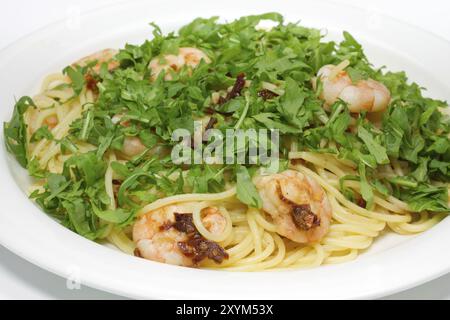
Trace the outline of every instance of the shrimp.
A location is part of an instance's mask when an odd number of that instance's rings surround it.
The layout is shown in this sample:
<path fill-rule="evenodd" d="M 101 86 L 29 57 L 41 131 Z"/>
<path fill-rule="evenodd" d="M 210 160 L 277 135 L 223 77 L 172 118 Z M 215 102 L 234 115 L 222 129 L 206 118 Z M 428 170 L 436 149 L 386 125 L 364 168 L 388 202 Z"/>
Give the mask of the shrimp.
<path fill-rule="evenodd" d="M 208 64 L 212 62 L 207 55 L 202 51 L 196 48 L 190 47 L 181 47 L 177 55 L 169 54 L 162 57 L 157 57 L 151 60 L 149 64 L 149 68 L 151 71 L 151 79 L 154 81 L 163 70 L 165 71 L 165 80 L 172 80 L 172 75 L 170 71 L 177 72 L 184 66 L 186 65 L 192 69 L 198 66 L 202 60 Z"/>
<path fill-rule="evenodd" d="M 328 231 L 331 219 L 331 207 L 327 197 L 324 191 L 316 181 L 306 176 L 299 172 L 291 170 L 288 170 L 281 173 L 266 176 L 262 176 L 255 178 L 255 185 L 262 199 L 263 205 L 263 210 L 271 216 L 279 234 L 293 241 L 300 243 L 307 243 L 316 242 L 323 238 Z"/>
<path fill-rule="evenodd" d="M 48 127 L 48 128 L 52 129 L 56 127 L 56 124 L 57 126 L 59 122 L 57 116 L 55 115 L 54 115 L 47 117 L 44 121 L 44 122 Z"/>
<path fill-rule="evenodd" d="M 121 152 L 128 157 L 133 157 L 140 154 L 146 150 L 145 146 L 138 137 L 125 137 L 124 140 Z M 114 124 L 118 124 L 121 126 L 125 127 L 129 127 L 131 121 L 127 120 L 128 119 L 123 120 L 124 116 L 124 114 L 118 113 L 120 114 L 115 114 L 111 119 Z"/>
<path fill-rule="evenodd" d="M 137 247 L 137 252 L 141 257 L 146 259 L 180 266 L 193 267 L 197 266 L 199 262 L 205 258 L 209 258 L 219 262 L 228 257 L 225 251 L 218 245 L 214 242 L 206 240 L 198 233 L 192 220 L 192 215 L 188 213 L 190 209 L 189 203 L 181 205 L 169 205 L 149 212 L 140 217 L 133 227 L 133 239 Z M 213 233 L 222 233 L 225 229 L 227 221 L 216 207 L 208 207 L 202 210 L 202 221 L 207 230 Z"/>
<path fill-rule="evenodd" d="M 125 155 L 129 157 L 133 157 L 140 154 L 146 150 L 146 148 L 138 137 L 125 137 L 122 149 L 122 151 Z"/>
<path fill-rule="evenodd" d="M 113 59 L 119 51 L 112 49 L 104 49 L 104 50 L 96 52 L 79 60 L 72 64 L 72 66 L 78 66 L 83 67 L 87 65 L 91 62 L 96 61 L 96 64 L 91 68 L 97 75 L 100 71 L 101 66 L 105 63 L 107 63 L 107 67 L 109 71 L 116 69 L 120 65 L 118 61 Z"/>
<path fill-rule="evenodd" d="M 339 99 L 347 103 L 351 113 L 359 113 L 364 111 L 371 112 L 382 112 L 388 107 L 391 97 L 389 90 L 381 83 L 372 79 L 363 80 L 353 83 L 349 75 L 344 69 L 349 64 L 348 59 L 337 65 L 324 65 L 318 72 L 317 77 L 319 77 L 323 85 L 323 89 L 319 98 L 325 101 L 325 107 L 327 108 Z M 317 79 L 313 79 L 313 87 L 315 88 L 317 84 Z"/>

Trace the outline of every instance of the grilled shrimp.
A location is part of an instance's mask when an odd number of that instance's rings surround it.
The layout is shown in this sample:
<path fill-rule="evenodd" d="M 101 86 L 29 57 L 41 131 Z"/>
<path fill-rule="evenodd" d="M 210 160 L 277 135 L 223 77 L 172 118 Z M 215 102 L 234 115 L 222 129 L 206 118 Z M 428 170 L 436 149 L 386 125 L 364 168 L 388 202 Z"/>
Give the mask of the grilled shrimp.
<path fill-rule="evenodd" d="M 96 64 L 92 68 L 95 73 L 99 73 L 101 67 L 103 63 L 107 63 L 108 70 L 112 70 L 120 66 L 118 60 L 114 60 L 115 55 L 117 55 L 118 51 L 113 49 L 104 49 L 104 50 L 96 52 L 79 60 L 72 64 L 72 66 L 78 66 L 83 67 L 91 62 L 96 61 Z"/>
<path fill-rule="evenodd" d="M 51 129 L 53 129 L 58 123 L 58 119 L 56 115 L 54 115 L 47 117 L 44 121 L 45 125 L 46 125 Z"/>
<path fill-rule="evenodd" d="M 323 85 L 323 89 L 319 97 L 324 101 L 327 108 L 339 99 L 345 101 L 348 105 L 350 112 L 357 113 L 365 111 L 370 112 L 380 112 L 386 110 L 390 102 L 391 96 L 389 90 L 381 83 L 372 79 L 363 80 L 353 83 L 348 73 L 344 69 L 349 63 L 347 60 L 336 66 L 334 65 L 324 65 L 318 72 L 317 77 L 319 77 Z M 313 79 L 313 86 L 317 86 L 316 79 Z"/>
<path fill-rule="evenodd" d="M 124 138 L 124 140 L 123 145 L 121 150 L 123 154 L 127 156 L 128 157 L 133 157 L 140 154 L 146 150 L 145 146 L 141 141 L 139 137 L 129 136 L 128 136 Z M 130 121 L 126 119 L 124 121 L 123 119 L 124 115 L 120 113 L 114 115 L 111 119 L 114 124 L 119 124 L 120 126 L 127 127 L 130 125 Z"/>
<path fill-rule="evenodd" d="M 331 220 L 331 207 L 327 197 L 324 191 L 317 182 L 299 172 L 291 170 L 288 170 L 281 173 L 257 177 L 255 180 L 255 184 L 263 202 L 263 210 L 271 216 L 279 234 L 293 241 L 300 243 L 309 243 L 319 241 L 328 231 Z"/>
<path fill-rule="evenodd" d="M 126 156 L 133 157 L 140 154 L 144 151 L 146 150 L 146 148 L 138 137 L 126 137 L 123 144 L 122 151 Z"/>
<path fill-rule="evenodd" d="M 195 267 L 203 258 L 212 258 L 217 262 L 221 262 L 221 258 L 227 257 L 226 252 L 214 242 L 205 239 L 199 235 L 192 221 L 192 215 L 186 212 L 190 211 L 189 204 L 182 205 L 169 205 L 147 213 L 140 217 L 133 227 L 133 240 L 135 241 L 139 255 L 146 259 L 180 266 Z M 222 233 L 225 229 L 227 221 L 216 207 L 208 207 L 202 210 L 202 220 L 203 224 L 208 231 L 214 234 Z"/>
<path fill-rule="evenodd" d="M 149 64 L 149 68 L 151 71 L 151 77 L 154 81 L 160 73 L 164 70 L 165 72 L 165 80 L 171 80 L 172 78 L 171 71 L 177 72 L 185 65 L 189 66 L 190 68 L 194 68 L 198 66 L 203 59 L 208 65 L 211 61 L 207 55 L 202 51 L 196 48 L 188 47 L 181 47 L 177 55 L 169 54 L 162 57 L 157 57 L 151 60 Z"/>

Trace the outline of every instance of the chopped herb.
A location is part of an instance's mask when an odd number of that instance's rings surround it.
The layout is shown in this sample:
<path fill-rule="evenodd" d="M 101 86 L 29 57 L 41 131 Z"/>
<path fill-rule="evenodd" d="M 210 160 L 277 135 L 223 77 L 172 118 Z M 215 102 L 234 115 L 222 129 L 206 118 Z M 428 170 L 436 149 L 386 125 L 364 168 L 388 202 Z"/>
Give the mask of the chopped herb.
<path fill-rule="evenodd" d="M 237 170 L 236 177 L 237 175 L 237 180 L 236 184 L 237 188 L 237 196 L 239 200 L 251 207 L 258 208 L 262 208 L 262 199 L 257 191 L 255 186 L 251 180 L 248 170 L 244 166 L 240 166 Z"/>

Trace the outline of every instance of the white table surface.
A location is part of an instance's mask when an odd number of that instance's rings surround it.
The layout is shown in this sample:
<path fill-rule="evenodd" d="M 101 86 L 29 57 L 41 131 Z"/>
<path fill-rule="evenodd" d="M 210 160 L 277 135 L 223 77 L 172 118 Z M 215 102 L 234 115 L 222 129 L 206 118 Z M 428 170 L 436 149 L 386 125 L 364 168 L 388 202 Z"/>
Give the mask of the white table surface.
<path fill-rule="evenodd" d="M 79 289 L 73 290 L 67 289 L 65 279 L 50 273 L 24 260 L 0 246 L 0 299 L 124 299 L 118 296 L 83 286 Z M 37 1 L 27 0 L 2 1 L 2 8 L 0 12 L 0 50 L 21 37 L 52 22 L 66 18 L 69 19 L 83 12 L 119 1 L 115 0 L 68 0 L 64 1 L 56 0 L 43 0 Z M 361 7 L 374 12 L 381 12 L 440 35 L 450 41 L 450 4 L 443 0 L 378 0 L 375 4 L 368 1 L 348 0 L 335 0 L 334 2 L 349 4 Z M 388 299 L 445 299 L 450 300 L 450 274 L 415 288 L 385 298 Z"/>

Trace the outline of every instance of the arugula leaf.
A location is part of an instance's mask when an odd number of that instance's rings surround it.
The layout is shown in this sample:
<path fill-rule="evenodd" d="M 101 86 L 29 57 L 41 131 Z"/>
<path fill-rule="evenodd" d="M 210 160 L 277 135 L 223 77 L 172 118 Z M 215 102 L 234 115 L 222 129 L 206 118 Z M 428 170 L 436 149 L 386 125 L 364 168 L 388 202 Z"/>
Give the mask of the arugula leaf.
<path fill-rule="evenodd" d="M 447 137 L 436 137 L 435 141 L 427 148 L 427 152 L 431 152 L 433 151 L 439 154 L 445 154 L 450 148 L 450 139 Z"/>
<path fill-rule="evenodd" d="M 80 94 L 83 89 L 85 85 L 85 78 L 81 68 L 77 66 L 77 67 L 68 66 L 63 70 L 63 74 L 66 74 L 71 80 L 71 85 L 74 91 L 76 97 Z"/>
<path fill-rule="evenodd" d="M 46 199 L 47 202 L 58 196 L 67 188 L 68 188 L 71 182 L 68 180 L 62 175 L 51 173 L 50 173 L 47 178 L 47 183 L 48 189 L 50 193 Z"/>
<path fill-rule="evenodd" d="M 240 129 L 240 128 L 242 124 L 246 118 L 249 110 L 250 104 L 250 99 L 249 94 L 247 91 L 245 94 L 245 100 L 246 102 L 244 107 L 240 115 L 238 120 L 235 125 L 234 128 L 236 130 Z"/>
<path fill-rule="evenodd" d="M 32 159 L 32 160 L 28 162 L 27 167 L 27 168 L 29 175 L 35 178 L 41 179 L 45 178 L 47 174 L 46 170 L 41 168 L 40 165 L 39 161 L 35 158 Z"/>
<path fill-rule="evenodd" d="M 405 159 L 413 163 L 417 163 L 419 154 L 424 148 L 425 146 L 425 141 L 421 134 L 420 134 L 418 130 L 416 130 L 410 135 L 409 135 L 404 139 L 400 149 L 400 155 Z"/>
<path fill-rule="evenodd" d="M 276 114 L 272 113 L 259 113 L 261 114 L 254 115 L 253 118 L 264 125 L 269 129 L 276 129 L 280 130 L 281 133 L 300 133 L 299 129 L 296 128 L 286 124 L 280 121 Z"/>
<path fill-rule="evenodd" d="M 362 139 L 370 153 L 373 155 L 376 160 L 378 164 L 387 164 L 390 162 L 386 152 L 386 149 L 379 143 L 374 139 L 371 133 L 362 126 L 360 125 L 358 128 L 358 136 L 361 140 Z"/>
<path fill-rule="evenodd" d="M 49 131 L 48 126 L 43 126 L 34 132 L 30 139 L 30 142 L 34 142 L 39 141 L 43 139 L 52 140 L 53 138 L 53 136 L 51 132 Z"/>
<path fill-rule="evenodd" d="M 182 193 L 183 192 L 184 180 L 182 174 L 179 169 L 177 170 L 179 174 L 177 179 L 175 181 L 172 179 L 167 178 L 171 174 L 168 174 L 164 176 L 160 176 L 156 177 L 156 184 L 159 189 L 164 192 L 165 195 L 169 196 Z"/>
<path fill-rule="evenodd" d="M 333 139 L 337 142 L 344 146 L 348 145 L 348 141 L 346 133 L 348 129 L 350 124 L 351 118 L 350 114 L 343 103 L 338 103 L 333 106 L 331 115 L 326 125 L 330 130 L 329 137 Z"/>
<path fill-rule="evenodd" d="M 107 132 L 109 133 L 105 136 L 100 136 L 99 139 L 99 143 L 100 143 L 96 154 L 98 158 L 102 158 L 107 149 L 110 147 L 113 140 L 114 136 L 112 132 Z"/>
<path fill-rule="evenodd" d="M 119 175 L 123 178 L 125 178 L 132 174 L 131 173 L 131 172 L 126 165 L 119 162 L 112 162 L 110 165 L 114 172 Z"/>
<path fill-rule="evenodd" d="M 418 182 L 414 181 L 409 177 L 398 176 L 398 177 L 389 178 L 388 180 L 393 184 L 403 187 L 405 187 L 414 188 L 418 186 Z"/>
<path fill-rule="evenodd" d="M 25 125 L 23 116 L 30 106 L 35 107 L 33 100 L 29 97 L 26 96 L 19 99 L 15 104 L 13 114 L 10 122 L 4 123 L 4 134 L 6 147 L 9 152 L 13 155 L 21 166 L 25 168 L 28 164 L 27 153 L 26 125 Z"/>
<path fill-rule="evenodd" d="M 112 223 L 120 224 L 123 223 L 128 220 L 133 213 L 125 210 L 121 208 L 114 210 L 101 210 L 93 204 L 92 203 L 92 208 L 95 215 L 104 221 Z"/>
<path fill-rule="evenodd" d="M 245 107 L 245 103 L 244 99 L 238 97 L 230 100 L 220 106 L 220 112 L 227 113 L 233 113 L 237 111 L 241 110 Z"/>
<path fill-rule="evenodd" d="M 420 158 L 419 160 L 419 164 L 415 170 L 411 173 L 411 175 L 416 181 L 421 182 L 425 182 L 427 179 L 428 167 L 428 163 L 429 159 L 425 158 Z"/>
<path fill-rule="evenodd" d="M 408 203 L 410 209 L 415 212 L 429 211 L 434 212 L 450 212 L 450 208 L 448 206 L 448 192 L 447 187 L 438 187 L 426 184 L 422 184 L 417 187 L 413 187 L 412 189 L 403 189 L 400 198 Z"/>
<path fill-rule="evenodd" d="M 94 125 L 93 111 L 91 110 L 88 111 L 84 113 L 84 114 L 82 130 L 80 131 L 79 138 L 80 140 L 85 141 L 88 139 L 89 135 L 89 133 L 92 129 Z"/>
<path fill-rule="evenodd" d="M 368 182 L 366 175 L 366 168 L 364 165 L 360 164 L 358 168 L 359 170 L 361 186 L 361 195 L 366 202 L 366 208 L 370 208 L 372 207 L 374 202 L 374 198 L 373 191 L 371 186 Z"/>
<path fill-rule="evenodd" d="M 436 173 L 441 174 L 445 176 L 447 176 L 450 171 L 450 162 L 448 161 L 441 161 L 434 159 L 430 161 L 428 165 L 430 173 Z"/>
<path fill-rule="evenodd" d="M 151 149 L 157 145 L 158 141 L 159 140 L 157 135 L 154 134 L 148 130 L 144 130 L 139 133 L 139 137 L 142 143 L 149 149 Z"/>
<path fill-rule="evenodd" d="M 127 197 L 127 190 L 136 184 L 138 178 L 142 177 L 146 177 L 152 179 L 153 181 L 155 180 L 152 174 L 151 174 L 147 172 L 143 172 L 143 170 L 135 170 L 137 171 L 130 174 L 122 183 L 119 189 L 117 197 L 118 202 L 119 206 L 123 206 L 128 204 L 128 205 L 132 207 L 136 207 L 136 205 L 132 200 Z M 118 168 L 117 164 L 114 168 Z"/>
<path fill-rule="evenodd" d="M 306 98 L 306 94 L 302 91 L 296 81 L 289 77 L 286 81 L 285 94 L 282 99 L 282 101 L 278 109 L 280 113 L 286 117 L 289 122 L 297 126 L 301 129 L 303 128 L 305 124 L 298 116 Z"/>
<path fill-rule="evenodd" d="M 66 153 L 66 151 L 72 152 L 73 153 L 77 153 L 78 149 L 78 148 L 74 142 L 68 137 L 67 136 L 62 139 L 58 141 L 61 146 L 61 149 L 62 153 Z"/>
<path fill-rule="evenodd" d="M 67 201 L 69 200 L 62 201 L 62 206 L 66 211 L 72 225 L 77 233 L 88 238 L 93 239 L 91 229 L 87 215 L 86 208 L 84 203 L 82 199 L 74 199 L 71 201 Z"/>
<path fill-rule="evenodd" d="M 106 170 L 106 163 L 102 160 L 97 157 L 96 153 L 92 151 L 87 153 L 73 156 L 65 162 L 64 169 L 64 175 L 68 178 L 70 178 L 70 169 L 75 169 L 77 176 L 85 181 L 87 186 L 93 186 L 99 179 L 103 178 Z"/>
<path fill-rule="evenodd" d="M 225 183 L 223 173 L 225 169 L 216 168 L 207 165 L 203 167 L 197 166 L 190 169 L 187 176 L 187 180 L 188 184 L 192 189 L 192 193 L 215 193 L 223 191 Z"/>
<path fill-rule="evenodd" d="M 246 167 L 242 166 L 239 166 L 236 173 L 237 179 L 237 196 L 239 200 L 251 207 L 258 208 L 262 208 L 262 199 L 257 191 L 255 186 L 251 180 L 249 173 Z"/>
<path fill-rule="evenodd" d="M 388 156 L 389 155 L 397 158 L 399 156 L 399 152 L 403 137 L 408 128 L 408 117 L 404 109 L 400 107 L 395 107 L 389 115 L 385 117 L 383 124 L 383 128 L 385 141 L 385 145 Z"/>
<path fill-rule="evenodd" d="M 373 179 L 370 183 L 375 189 L 378 192 L 382 195 L 387 196 L 391 193 L 390 192 L 387 186 L 384 183 L 377 179 L 374 180 Z"/>

